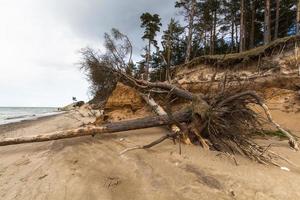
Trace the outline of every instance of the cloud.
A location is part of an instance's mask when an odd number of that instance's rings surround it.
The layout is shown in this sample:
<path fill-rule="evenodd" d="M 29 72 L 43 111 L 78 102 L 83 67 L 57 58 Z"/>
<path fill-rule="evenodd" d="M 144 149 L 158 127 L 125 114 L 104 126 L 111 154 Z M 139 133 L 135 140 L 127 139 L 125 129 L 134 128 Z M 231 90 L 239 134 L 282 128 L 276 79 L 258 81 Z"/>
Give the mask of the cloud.
<path fill-rule="evenodd" d="M 140 25 L 139 17 L 144 11 L 160 14 L 163 19 L 163 24 L 166 25 L 170 18 L 175 16 L 174 0 L 128 0 L 124 1 L 116 0 L 21 0 L 0 0 L 0 106 L 60 106 L 69 103 L 73 95 L 80 99 L 88 100 L 88 84 L 79 69 L 77 64 L 80 56 L 78 52 L 81 48 L 89 46 L 101 49 L 102 35 L 113 27 L 118 28 L 129 36 L 133 42 L 136 56 L 138 55 L 144 44 L 141 38 L 142 32 Z"/>

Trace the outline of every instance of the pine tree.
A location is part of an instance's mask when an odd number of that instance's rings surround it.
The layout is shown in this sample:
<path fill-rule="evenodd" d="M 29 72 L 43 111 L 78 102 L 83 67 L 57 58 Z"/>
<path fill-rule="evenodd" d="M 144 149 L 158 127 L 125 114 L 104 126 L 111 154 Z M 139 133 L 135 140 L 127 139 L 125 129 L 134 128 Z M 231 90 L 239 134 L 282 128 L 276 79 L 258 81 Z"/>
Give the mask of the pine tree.
<path fill-rule="evenodd" d="M 172 18 L 169 24 L 168 23 L 168 28 L 163 33 L 162 40 L 162 44 L 163 50 L 162 54 L 165 59 L 166 63 L 166 80 L 169 80 L 170 76 L 170 67 L 173 65 L 177 65 L 184 61 L 184 57 L 183 53 L 184 45 L 182 37 L 184 32 L 184 28 L 180 26 L 179 22 Z"/>
<path fill-rule="evenodd" d="M 141 27 L 145 29 L 144 32 L 144 34 L 142 38 L 144 40 L 148 40 L 148 41 L 146 60 L 145 78 L 147 81 L 149 77 L 149 73 L 151 54 L 151 45 L 154 45 L 152 46 L 157 47 L 157 42 L 155 39 L 157 32 L 159 32 L 162 25 L 161 23 L 161 19 L 158 14 L 153 14 L 153 15 L 147 12 L 148 13 L 143 13 L 140 18 L 141 20 Z"/>
<path fill-rule="evenodd" d="M 190 60 L 191 56 L 192 45 L 193 39 L 194 23 L 195 19 L 195 15 L 197 12 L 197 4 L 196 0 L 180 0 L 176 2 L 175 7 L 180 8 L 182 9 L 182 13 L 188 23 L 188 32 L 186 40 L 187 40 L 186 55 L 185 62 L 187 62 Z"/>

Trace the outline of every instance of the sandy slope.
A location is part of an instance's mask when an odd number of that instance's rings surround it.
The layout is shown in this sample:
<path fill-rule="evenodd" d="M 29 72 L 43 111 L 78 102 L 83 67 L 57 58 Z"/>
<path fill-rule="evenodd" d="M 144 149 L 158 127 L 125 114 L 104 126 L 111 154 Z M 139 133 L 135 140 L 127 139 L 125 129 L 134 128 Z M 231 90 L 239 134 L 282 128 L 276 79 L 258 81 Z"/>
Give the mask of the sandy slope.
<path fill-rule="evenodd" d="M 178 148 L 171 141 L 167 141 L 151 150 L 130 152 L 120 157 L 119 153 L 125 148 L 147 143 L 165 133 L 165 129 L 159 128 L 146 129 L 100 136 L 71 139 L 60 141 L 0 147 L 0 199 L 8 200 L 13 199 L 27 200 L 36 199 L 92 199 L 131 199 L 165 199 L 246 199 L 300 199 L 300 168 L 294 167 L 283 162 L 283 166 L 288 166 L 292 170 L 288 172 L 272 166 L 263 166 L 237 156 L 238 167 L 232 158 L 217 152 L 207 152 L 198 147 L 192 146 L 183 146 L 183 155 L 178 155 Z M 82 124 L 78 116 L 71 113 L 34 122 L 30 122 L 30 126 L 21 126 L 16 130 L 6 131 L 0 137 L 11 137 L 21 135 L 34 135 L 40 133 L 77 127 Z M 275 141 L 267 141 L 278 144 L 273 149 L 286 156 L 296 164 L 300 166 L 300 159 L 299 154 L 289 149 L 286 141 Z"/>

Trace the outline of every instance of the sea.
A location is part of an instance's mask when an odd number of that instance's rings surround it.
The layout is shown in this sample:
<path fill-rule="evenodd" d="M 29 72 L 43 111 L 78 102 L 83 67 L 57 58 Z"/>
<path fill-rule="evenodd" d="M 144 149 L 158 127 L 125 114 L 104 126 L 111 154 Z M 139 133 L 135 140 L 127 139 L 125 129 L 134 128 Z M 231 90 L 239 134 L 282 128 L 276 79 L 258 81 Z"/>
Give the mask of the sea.
<path fill-rule="evenodd" d="M 56 115 L 62 113 L 58 111 L 58 108 L 50 107 L 0 107 L 0 125 L 2 124 L 6 124 L 23 121 L 26 120 L 31 120 L 46 116 Z"/>

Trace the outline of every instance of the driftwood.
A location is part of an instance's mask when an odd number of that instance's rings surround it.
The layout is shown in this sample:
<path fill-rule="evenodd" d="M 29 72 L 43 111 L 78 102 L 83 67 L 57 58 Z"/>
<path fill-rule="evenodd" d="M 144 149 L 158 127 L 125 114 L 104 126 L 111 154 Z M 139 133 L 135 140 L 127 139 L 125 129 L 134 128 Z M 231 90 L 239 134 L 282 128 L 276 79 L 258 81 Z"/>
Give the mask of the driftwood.
<path fill-rule="evenodd" d="M 55 132 L 42 135 L 22 137 L 16 138 L 6 138 L 0 141 L 0 146 L 4 146 L 11 145 L 26 143 L 40 142 L 56 140 L 71 138 L 86 136 L 93 136 L 97 134 L 112 133 L 132 130 L 139 129 L 154 127 L 168 125 L 170 125 L 174 122 L 166 115 L 161 116 L 149 117 L 144 118 L 124 121 L 111 123 L 100 126 L 91 126 L 75 129 Z M 180 122 L 186 122 L 190 120 L 192 113 L 189 109 L 188 111 L 179 112 L 173 115 L 175 119 Z"/>

